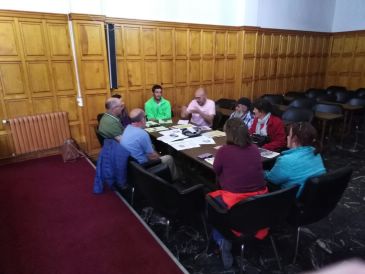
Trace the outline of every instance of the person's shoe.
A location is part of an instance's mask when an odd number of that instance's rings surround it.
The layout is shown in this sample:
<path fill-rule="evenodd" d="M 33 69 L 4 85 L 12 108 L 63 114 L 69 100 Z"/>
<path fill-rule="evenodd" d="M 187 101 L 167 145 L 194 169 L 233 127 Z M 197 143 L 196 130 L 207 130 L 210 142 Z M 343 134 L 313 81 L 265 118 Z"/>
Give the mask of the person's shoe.
<path fill-rule="evenodd" d="M 231 253 L 231 251 L 232 245 L 230 241 L 223 239 L 222 241 L 221 239 L 220 248 L 222 261 L 225 269 L 226 269 L 230 268 L 233 264 L 233 257 Z"/>

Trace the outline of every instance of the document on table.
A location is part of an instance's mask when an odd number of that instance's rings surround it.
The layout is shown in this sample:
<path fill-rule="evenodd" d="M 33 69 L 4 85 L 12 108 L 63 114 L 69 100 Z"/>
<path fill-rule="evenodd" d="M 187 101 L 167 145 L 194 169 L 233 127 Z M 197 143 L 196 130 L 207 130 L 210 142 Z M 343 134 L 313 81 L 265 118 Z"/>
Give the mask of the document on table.
<path fill-rule="evenodd" d="M 281 154 L 273 151 L 271 151 L 263 148 L 259 148 L 260 154 L 262 157 L 267 158 L 274 158 L 278 156 L 279 155 Z"/>
<path fill-rule="evenodd" d="M 146 123 L 146 127 L 158 126 L 159 124 L 153 121 L 147 121 Z"/>
<path fill-rule="evenodd" d="M 203 159 L 211 165 L 213 165 L 215 157 L 214 159 L 214 157 L 211 157 Z"/>
<path fill-rule="evenodd" d="M 199 145 L 194 143 L 190 141 L 192 139 L 188 138 L 190 139 L 186 139 L 179 141 L 170 142 L 169 145 L 173 147 L 175 149 L 179 151 L 182 150 L 194 148 L 199 147 Z"/>
<path fill-rule="evenodd" d="M 174 122 L 170 119 L 166 120 L 159 119 L 159 124 L 171 124 Z"/>
<path fill-rule="evenodd" d="M 202 135 L 213 138 L 214 137 L 221 137 L 226 136 L 225 132 L 217 130 L 213 130 L 215 131 L 211 131 L 203 133 Z"/>
<path fill-rule="evenodd" d="M 185 125 L 189 124 L 189 120 L 180 120 L 176 123 L 179 125 Z"/>
<path fill-rule="evenodd" d="M 167 131 L 163 131 L 159 133 L 163 135 L 163 136 L 158 137 L 157 140 L 158 140 L 171 145 L 171 143 L 188 138 L 189 137 L 183 134 L 182 134 L 180 130 L 169 130 Z"/>
<path fill-rule="evenodd" d="M 197 136 L 199 137 L 190 138 L 190 141 L 198 145 L 211 144 L 216 144 L 214 140 L 212 138 L 204 136 Z"/>
<path fill-rule="evenodd" d="M 192 127 L 194 126 L 191 124 L 181 124 L 179 125 L 172 126 L 172 128 L 181 129 Z"/>
<path fill-rule="evenodd" d="M 160 127 L 155 127 L 155 131 L 159 132 L 160 131 L 166 131 L 169 129 L 163 126 L 158 126 Z"/>

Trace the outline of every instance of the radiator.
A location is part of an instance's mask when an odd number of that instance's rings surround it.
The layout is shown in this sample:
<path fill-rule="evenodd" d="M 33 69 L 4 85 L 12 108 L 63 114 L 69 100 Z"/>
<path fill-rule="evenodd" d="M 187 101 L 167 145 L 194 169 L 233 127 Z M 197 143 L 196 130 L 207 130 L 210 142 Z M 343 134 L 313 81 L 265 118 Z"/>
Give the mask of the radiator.
<path fill-rule="evenodd" d="M 67 112 L 57 112 L 55 113 L 50 113 L 40 114 L 32 116 L 18 117 L 9 120 L 11 133 L 16 154 L 21 154 L 55 148 L 61 146 L 65 140 L 71 137 L 68 119 Z"/>

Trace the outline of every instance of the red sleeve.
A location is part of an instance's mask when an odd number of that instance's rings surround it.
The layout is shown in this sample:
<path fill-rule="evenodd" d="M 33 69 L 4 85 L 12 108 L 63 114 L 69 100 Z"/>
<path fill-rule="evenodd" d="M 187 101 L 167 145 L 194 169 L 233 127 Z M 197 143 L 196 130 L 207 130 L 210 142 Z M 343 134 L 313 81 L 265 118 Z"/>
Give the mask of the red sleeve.
<path fill-rule="evenodd" d="M 286 146 L 286 135 L 283 123 L 281 119 L 275 116 L 271 116 L 268 122 L 268 128 L 267 126 L 268 134 L 270 140 L 271 141 L 263 146 L 266 149 L 274 151 L 278 151 L 279 149 L 287 147 Z"/>

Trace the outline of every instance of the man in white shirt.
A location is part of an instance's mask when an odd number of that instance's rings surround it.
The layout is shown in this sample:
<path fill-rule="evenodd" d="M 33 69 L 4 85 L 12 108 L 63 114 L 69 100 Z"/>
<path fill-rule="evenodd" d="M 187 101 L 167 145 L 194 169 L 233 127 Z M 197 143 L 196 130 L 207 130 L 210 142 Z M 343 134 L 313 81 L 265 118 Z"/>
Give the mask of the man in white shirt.
<path fill-rule="evenodd" d="M 195 93 L 195 97 L 186 108 L 184 105 L 181 110 L 181 118 L 188 118 L 191 114 L 191 123 L 195 124 L 199 126 L 207 126 L 212 127 L 214 117 L 216 113 L 215 110 L 215 102 L 207 98 L 204 88 L 198 88 Z"/>

